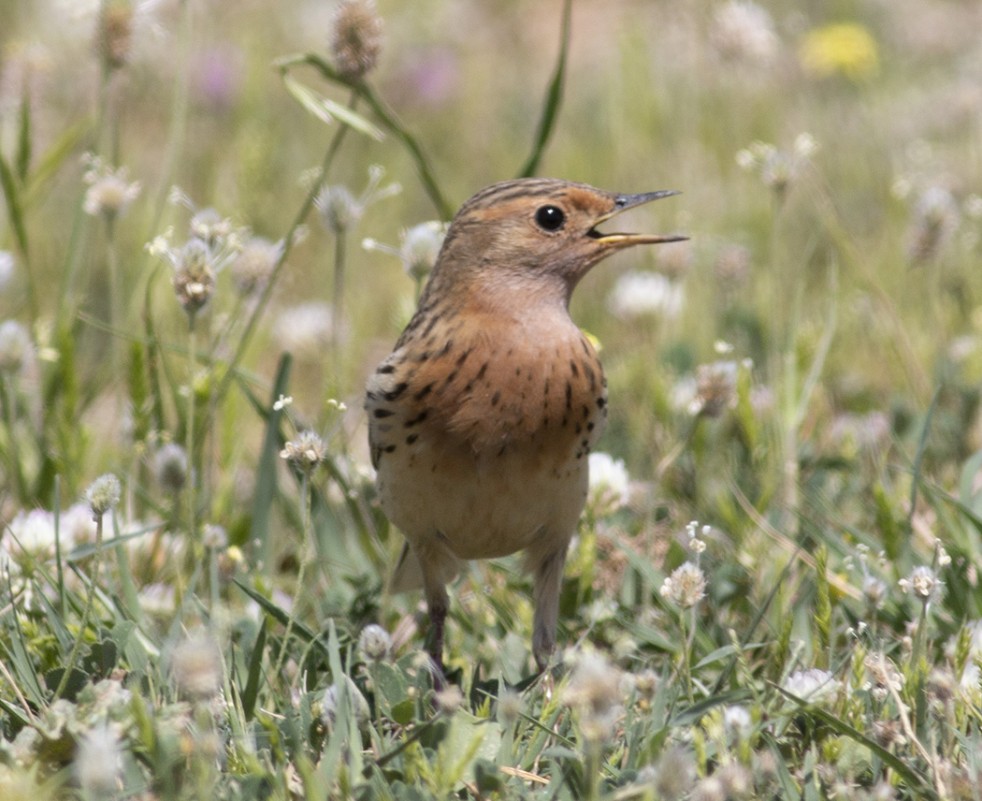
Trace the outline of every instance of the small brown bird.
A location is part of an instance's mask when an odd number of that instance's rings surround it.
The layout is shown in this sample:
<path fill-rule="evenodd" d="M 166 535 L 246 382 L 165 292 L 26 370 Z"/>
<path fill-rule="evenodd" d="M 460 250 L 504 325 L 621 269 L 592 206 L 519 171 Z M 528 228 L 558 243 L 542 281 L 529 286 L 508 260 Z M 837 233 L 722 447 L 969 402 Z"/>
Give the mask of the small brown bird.
<path fill-rule="evenodd" d="M 431 623 L 427 648 L 441 670 L 448 583 L 456 576 L 463 560 L 499 557 L 524 550 L 526 568 L 534 575 L 533 655 L 542 670 L 555 646 L 560 587 L 567 549 L 588 494 L 588 454 L 606 422 L 606 380 L 595 348 L 568 315 L 571 292 L 589 269 L 612 253 L 634 245 L 679 241 L 686 237 L 601 232 L 596 227 L 622 211 L 676 193 L 672 191 L 619 195 L 564 180 L 531 178 L 496 183 L 472 196 L 455 215 L 417 310 L 392 351 L 368 380 L 366 404 L 370 446 L 382 509 L 408 539 L 390 585 L 394 591 L 423 587 Z"/>

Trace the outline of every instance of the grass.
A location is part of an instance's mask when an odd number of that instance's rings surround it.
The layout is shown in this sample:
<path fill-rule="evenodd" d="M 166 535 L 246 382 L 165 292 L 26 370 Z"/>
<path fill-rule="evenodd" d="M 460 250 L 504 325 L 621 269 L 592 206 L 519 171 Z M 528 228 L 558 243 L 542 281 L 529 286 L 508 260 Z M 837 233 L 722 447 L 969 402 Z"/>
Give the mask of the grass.
<path fill-rule="evenodd" d="M 113 0 L 79 19 L 52 3 L 8 3 L 0 45 L 0 791 L 2 799 L 382 798 L 717 799 L 978 799 L 982 773 L 982 592 L 979 588 L 982 162 L 978 107 L 978 15 L 972 4 L 810 7 L 663 2 L 626 4 L 379 2 L 385 33 L 377 64 L 360 77 L 329 47 L 332 6 L 297 2 L 136 6 Z M 361 385 L 408 319 L 419 285 L 380 244 L 422 248 L 456 206 L 486 183 L 525 172 L 556 175 L 628 192 L 677 187 L 684 194 L 631 216 L 632 228 L 689 234 L 692 242 L 618 257 L 588 276 L 573 301 L 573 317 L 602 344 L 612 414 L 564 581 L 557 669 L 536 677 L 530 656 L 530 586 L 512 558 L 475 566 L 455 587 L 448 626 L 449 687 L 435 692 L 423 658 L 419 598 L 386 595 L 383 579 L 401 547 L 374 499 L 361 410 Z"/>

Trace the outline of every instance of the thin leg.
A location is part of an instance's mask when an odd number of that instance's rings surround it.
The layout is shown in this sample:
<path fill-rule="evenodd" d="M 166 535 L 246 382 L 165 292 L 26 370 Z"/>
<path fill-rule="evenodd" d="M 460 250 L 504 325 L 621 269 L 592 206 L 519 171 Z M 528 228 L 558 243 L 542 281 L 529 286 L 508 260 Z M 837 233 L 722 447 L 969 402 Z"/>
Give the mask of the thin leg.
<path fill-rule="evenodd" d="M 426 649 L 431 658 L 438 673 L 437 680 L 442 682 L 444 675 L 443 657 L 445 622 L 448 610 L 448 596 L 444 586 L 424 575 L 424 588 L 429 618 L 429 628 L 426 638 Z"/>
<path fill-rule="evenodd" d="M 566 555 L 566 548 L 545 557 L 534 570 L 534 613 L 532 646 L 534 658 L 539 669 L 544 670 L 548 664 L 551 655 L 555 648 L 560 590 Z"/>

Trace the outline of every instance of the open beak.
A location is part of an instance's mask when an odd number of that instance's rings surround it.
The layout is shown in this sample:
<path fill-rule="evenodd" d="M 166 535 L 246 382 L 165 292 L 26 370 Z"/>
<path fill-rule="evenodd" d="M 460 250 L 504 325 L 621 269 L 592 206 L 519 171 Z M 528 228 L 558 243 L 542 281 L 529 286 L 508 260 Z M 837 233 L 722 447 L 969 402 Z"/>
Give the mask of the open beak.
<path fill-rule="evenodd" d="M 640 244 L 652 244 L 685 241 L 689 237 L 681 235 L 665 235 L 639 234 L 618 232 L 614 233 L 603 233 L 593 226 L 588 233 L 589 237 L 606 246 L 613 248 L 622 248 Z M 653 192 L 629 195 L 620 195 L 615 198 L 615 205 L 612 210 L 598 219 L 595 225 L 599 225 L 626 210 L 663 198 L 679 194 L 676 190 L 662 190 Z"/>

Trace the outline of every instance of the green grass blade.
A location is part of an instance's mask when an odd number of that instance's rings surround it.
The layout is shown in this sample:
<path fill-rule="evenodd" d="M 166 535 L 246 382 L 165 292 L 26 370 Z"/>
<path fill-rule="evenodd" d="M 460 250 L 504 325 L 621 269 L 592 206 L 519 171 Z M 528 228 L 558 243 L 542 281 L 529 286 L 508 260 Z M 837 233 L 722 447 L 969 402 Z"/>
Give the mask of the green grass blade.
<path fill-rule="evenodd" d="M 0 154 L 0 183 L 6 202 L 8 217 L 18 245 L 21 251 L 25 255 L 29 253 L 29 246 L 23 211 L 22 199 L 17 181 L 7 161 Z"/>
<path fill-rule="evenodd" d="M 255 640 L 250 660 L 246 683 L 242 691 L 241 700 L 243 713 L 247 721 L 253 718 L 256 706 L 262 673 L 262 666 L 266 642 L 267 622 L 264 618 Z"/>
<path fill-rule="evenodd" d="M 277 467 L 280 460 L 279 454 L 283 444 L 279 429 L 284 412 L 273 408 L 273 403 L 279 396 L 287 394 L 292 358 L 290 354 L 286 353 L 281 356 L 277 369 L 268 407 L 256 411 L 265 418 L 265 432 L 256 472 L 250 533 L 250 541 L 259 543 L 259 550 L 263 564 L 268 567 L 270 554 L 269 530 L 273 506 L 277 493 Z"/>
<path fill-rule="evenodd" d="M 571 32 L 571 0 L 565 0 L 562 14 L 560 47 L 554 72 L 549 85 L 531 154 L 519 172 L 519 177 L 528 177 L 536 173 L 547 145 L 555 129 L 564 89 Z"/>
<path fill-rule="evenodd" d="M 377 141 L 382 141 L 386 135 L 382 130 L 352 110 L 320 94 L 298 81 L 288 74 L 284 73 L 283 78 L 285 87 L 290 95 L 310 114 L 326 124 L 331 124 L 338 121 Z"/>
<path fill-rule="evenodd" d="M 23 185 L 26 180 L 30 165 L 32 153 L 30 100 L 26 91 L 21 99 L 19 115 L 18 138 L 15 165 L 18 178 Z"/>

